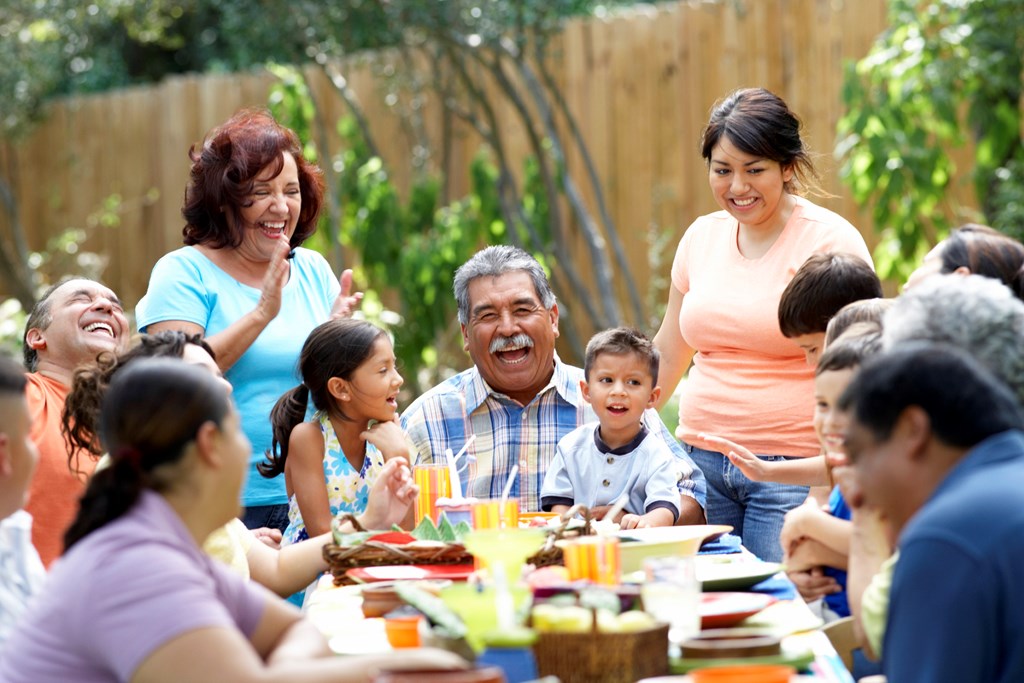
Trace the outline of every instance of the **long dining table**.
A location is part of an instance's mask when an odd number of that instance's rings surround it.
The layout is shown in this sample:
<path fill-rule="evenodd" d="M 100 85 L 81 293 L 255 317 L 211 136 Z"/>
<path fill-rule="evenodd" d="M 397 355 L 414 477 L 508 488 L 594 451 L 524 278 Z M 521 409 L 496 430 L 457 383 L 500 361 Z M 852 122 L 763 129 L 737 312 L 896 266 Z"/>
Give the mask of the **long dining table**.
<path fill-rule="evenodd" d="M 742 590 L 747 592 L 771 595 L 776 599 L 768 607 L 735 625 L 774 634 L 782 639 L 783 651 L 807 653 L 802 658 L 809 661 L 808 667 L 792 680 L 804 683 L 853 683 L 853 679 L 827 637 L 821 630 L 822 622 L 799 596 L 794 586 L 782 570 Z M 303 610 L 315 626 L 327 637 L 332 649 L 340 655 L 369 652 L 385 652 L 391 649 L 384 628 L 384 620 L 380 618 L 366 618 L 362 613 L 361 584 L 337 586 L 330 574 L 325 574 L 307 594 Z M 738 540 L 727 535 L 715 543 L 705 547 L 696 558 L 698 564 L 750 564 L 753 569 L 760 561 L 739 545 Z M 680 673 L 657 679 L 658 683 L 683 682 L 691 678 Z"/>

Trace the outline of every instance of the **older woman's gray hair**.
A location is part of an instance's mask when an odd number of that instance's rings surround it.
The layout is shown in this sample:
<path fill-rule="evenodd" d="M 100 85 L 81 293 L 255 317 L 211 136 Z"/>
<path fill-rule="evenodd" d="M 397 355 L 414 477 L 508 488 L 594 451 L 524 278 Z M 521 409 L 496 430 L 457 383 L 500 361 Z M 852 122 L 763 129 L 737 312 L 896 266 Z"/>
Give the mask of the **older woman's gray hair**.
<path fill-rule="evenodd" d="M 951 274 L 932 277 L 900 296 L 884 317 L 882 342 L 884 348 L 889 349 L 911 340 L 943 342 L 967 351 L 1008 385 L 1024 405 L 1024 303 L 999 281 L 976 275 L 966 276 Z"/>
<path fill-rule="evenodd" d="M 527 273 L 532 279 L 537 295 L 545 309 L 549 310 L 556 304 L 556 298 L 550 287 L 546 274 L 537 260 L 527 252 L 517 247 L 502 245 L 488 247 L 478 252 L 457 270 L 454 277 L 453 289 L 458 306 L 458 316 L 460 323 L 465 324 L 469 321 L 469 282 L 480 277 L 497 277 L 511 272 L 522 271 Z"/>

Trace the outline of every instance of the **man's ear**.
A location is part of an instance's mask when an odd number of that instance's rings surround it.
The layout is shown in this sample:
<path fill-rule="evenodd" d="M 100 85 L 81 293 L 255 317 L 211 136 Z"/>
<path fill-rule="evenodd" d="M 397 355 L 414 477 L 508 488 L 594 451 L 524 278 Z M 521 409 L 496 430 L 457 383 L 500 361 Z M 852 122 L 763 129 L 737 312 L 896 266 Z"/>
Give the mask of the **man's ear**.
<path fill-rule="evenodd" d="M 327 389 L 331 396 L 338 400 L 345 401 L 351 400 L 349 389 L 348 382 L 341 378 L 337 377 L 332 377 L 327 384 Z"/>
<path fill-rule="evenodd" d="M 29 348 L 38 351 L 46 348 L 46 343 L 42 330 L 38 328 L 31 328 L 26 333 L 25 340 Z"/>
<path fill-rule="evenodd" d="M 911 405 L 904 409 L 894 426 L 894 437 L 898 436 L 906 446 L 905 451 L 911 460 L 920 460 L 925 456 L 933 436 L 930 419 L 927 413 L 919 406 Z"/>
<path fill-rule="evenodd" d="M 557 302 L 552 305 L 552 306 L 548 313 L 550 318 L 553 331 L 555 337 L 557 338 L 559 335 L 558 322 L 559 318 L 559 314 Z"/>
<path fill-rule="evenodd" d="M 588 402 L 586 403 L 591 403 L 591 399 L 588 384 L 586 380 L 580 380 L 580 385 L 581 391 L 583 398 Z"/>
<path fill-rule="evenodd" d="M 10 451 L 10 438 L 8 434 L 4 433 L 0 433 L 0 477 L 5 478 L 11 476 L 13 470 Z"/>
<path fill-rule="evenodd" d="M 469 348 L 469 344 L 467 326 L 465 323 L 460 323 L 460 325 L 463 337 L 463 343 L 464 341 L 463 347 L 464 351 L 468 352 Z"/>

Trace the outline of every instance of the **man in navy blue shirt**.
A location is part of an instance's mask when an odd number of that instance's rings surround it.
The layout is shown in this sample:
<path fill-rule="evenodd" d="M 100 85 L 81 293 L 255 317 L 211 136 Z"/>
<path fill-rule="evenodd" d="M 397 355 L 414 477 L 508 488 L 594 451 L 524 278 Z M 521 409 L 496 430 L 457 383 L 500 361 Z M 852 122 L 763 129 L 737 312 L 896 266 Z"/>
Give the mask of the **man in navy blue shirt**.
<path fill-rule="evenodd" d="M 901 555 L 894 573 L 884 647 L 884 670 L 889 680 L 900 683 L 953 681 L 1024 682 L 1024 583 L 1020 578 L 1024 560 L 1024 506 L 1020 505 L 1024 482 L 1024 418 L 1014 394 L 983 367 L 961 351 L 942 345 L 911 343 L 880 356 L 864 365 L 839 402 L 851 414 L 845 445 L 864 504 L 875 506 L 887 516 Z"/>

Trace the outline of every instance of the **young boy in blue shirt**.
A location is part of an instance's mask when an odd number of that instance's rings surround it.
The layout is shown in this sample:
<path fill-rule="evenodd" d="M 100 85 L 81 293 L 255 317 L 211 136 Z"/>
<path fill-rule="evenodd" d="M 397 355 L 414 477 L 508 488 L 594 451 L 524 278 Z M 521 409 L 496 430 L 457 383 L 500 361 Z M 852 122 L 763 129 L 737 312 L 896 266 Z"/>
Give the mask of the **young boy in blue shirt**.
<path fill-rule="evenodd" d="M 620 327 L 598 333 L 588 343 L 581 387 L 583 397 L 592 407 L 599 420 L 583 425 L 561 439 L 545 477 L 541 492 L 542 510 L 563 513 L 576 503 L 592 507 L 612 504 L 624 495 L 629 498 L 620 525 L 624 529 L 674 525 L 680 510 L 678 487 L 679 475 L 676 458 L 658 435 L 647 430 L 642 421 L 644 410 L 656 406 L 661 387 L 656 386 L 660 357 L 659 352 L 643 334 L 631 328 Z"/>

